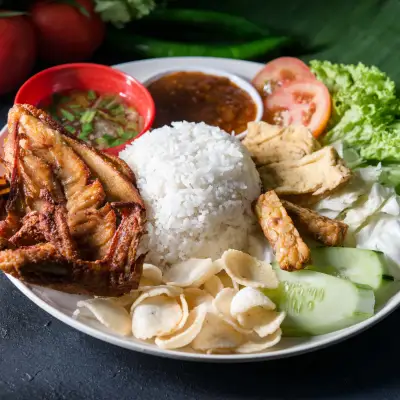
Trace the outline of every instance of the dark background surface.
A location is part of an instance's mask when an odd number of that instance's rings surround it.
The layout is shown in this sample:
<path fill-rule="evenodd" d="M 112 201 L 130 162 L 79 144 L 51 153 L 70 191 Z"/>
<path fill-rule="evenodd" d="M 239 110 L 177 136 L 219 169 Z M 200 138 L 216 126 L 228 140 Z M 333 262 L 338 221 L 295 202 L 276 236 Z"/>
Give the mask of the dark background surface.
<path fill-rule="evenodd" d="M 135 353 L 107 344 L 76 331 L 45 313 L 21 294 L 4 276 L 0 274 L 0 399 L 144 399 L 350 399 L 400 399 L 400 386 L 399 369 L 400 351 L 399 328 L 400 310 L 366 332 L 345 342 L 317 352 L 293 358 L 254 364 L 202 364 L 174 361 Z M 400 46 L 400 0 L 374 0 L 325 2 L 320 0 L 273 2 L 262 0 L 238 0 L 214 2 L 207 0 L 189 2 L 192 7 L 208 7 L 241 14 L 261 24 L 289 33 L 304 42 L 311 49 L 305 58 L 323 58 L 338 62 L 354 63 L 358 61 L 376 65 L 383 69 L 399 84 L 400 80 L 399 54 Z M 130 60 L 110 53 L 106 48 L 96 56 L 95 61 L 110 64 Z M 12 95 L 0 97 L 0 126 L 4 124 L 13 99 Z M 187 1 L 181 3 L 188 7 Z"/>

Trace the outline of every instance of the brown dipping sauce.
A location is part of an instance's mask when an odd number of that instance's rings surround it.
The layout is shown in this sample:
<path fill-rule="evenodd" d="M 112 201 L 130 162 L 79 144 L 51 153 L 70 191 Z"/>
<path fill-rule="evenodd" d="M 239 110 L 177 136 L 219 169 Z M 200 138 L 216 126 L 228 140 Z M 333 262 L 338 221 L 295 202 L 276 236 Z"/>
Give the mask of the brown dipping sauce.
<path fill-rule="evenodd" d="M 249 94 L 237 86 L 229 78 L 210 75 L 198 72 L 177 72 L 162 77 L 152 83 L 147 87 L 154 100 L 156 108 L 156 115 L 153 128 L 169 125 L 174 121 L 204 122 L 209 125 L 217 126 L 229 133 L 233 131 L 237 134 L 247 130 L 247 123 L 255 119 L 257 111 L 256 106 Z"/>

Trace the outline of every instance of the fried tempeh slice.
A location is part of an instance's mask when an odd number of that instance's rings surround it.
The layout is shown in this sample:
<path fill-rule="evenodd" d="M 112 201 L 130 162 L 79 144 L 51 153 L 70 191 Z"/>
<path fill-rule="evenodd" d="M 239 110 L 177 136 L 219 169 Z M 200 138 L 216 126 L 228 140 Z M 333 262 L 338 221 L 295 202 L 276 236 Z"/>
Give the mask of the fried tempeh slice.
<path fill-rule="evenodd" d="M 311 236 L 316 240 L 327 246 L 341 246 L 343 243 L 349 226 L 342 222 L 322 216 L 313 210 L 301 207 L 290 202 L 282 200 L 282 203 L 285 208 L 297 227 L 302 231 L 309 234 Z"/>
<path fill-rule="evenodd" d="M 310 251 L 308 247 L 304 242 L 276 193 L 272 190 L 260 196 L 257 201 L 255 207 L 255 211 L 264 234 L 270 243 L 273 249 L 280 267 L 282 269 L 290 271 L 303 269 L 310 260 Z"/>

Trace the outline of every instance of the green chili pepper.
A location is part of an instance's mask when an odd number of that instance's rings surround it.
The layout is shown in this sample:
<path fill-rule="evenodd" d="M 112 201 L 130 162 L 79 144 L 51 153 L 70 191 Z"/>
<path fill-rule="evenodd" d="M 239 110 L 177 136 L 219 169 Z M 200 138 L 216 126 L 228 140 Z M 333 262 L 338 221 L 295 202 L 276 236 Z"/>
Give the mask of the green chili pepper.
<path fill-rule="evenodd" d="M 75 116 L 70 112 L 64 109 L 60 109 L 60 111 L 63 117 L 69 121 L 72 122 L 75 120 Z"/>
<path fill-rule="evenodd" d="M 110 44 L 122 51 L 129 52 L 135 52 L 147 58 L 168 57 L 195 56 L 228 58 L 239 59 L 251 59 L 259 57 L 288 43 L 289 38 L 281 36 L 268 37 L 239 44 L 225 45 L 214 45 L 192 44 L 164 41 L 156 39 L 138 36 L 122 30 L 113 29 L 109 31 L 108 38 Z"/>
<path fill-rule="evenodd" d="M 242 17 L 213 11 L 184 9 L 160 9 L 152 12 L 150 15 L 143 19 L 144 22 L 148 21 L 177 23 L 198 24 L 209 26 L 214 29 L 217 36 L 219 32 L 227 32 L 231 38 L 244 39 L 254 39 L 267 36 L 270 33 L 265 29 L 250 21 Z"/>

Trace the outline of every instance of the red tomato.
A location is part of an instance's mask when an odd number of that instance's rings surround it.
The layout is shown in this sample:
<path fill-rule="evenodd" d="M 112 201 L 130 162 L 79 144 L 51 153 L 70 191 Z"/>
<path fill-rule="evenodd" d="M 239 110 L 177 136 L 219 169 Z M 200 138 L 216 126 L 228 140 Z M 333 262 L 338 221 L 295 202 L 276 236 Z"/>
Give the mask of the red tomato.
<path fill-rule="evenodd" d="M 315 137 L 318 137 L 325 129 L 331 113 L 331 100 L 329 92 L 325 85 L 315 79 L 310 80 L 300 80 L 289 82 L 276 90 L 264 100 L 265 112 L 265 120 L 270 123 L 278 125 L 303 125 L 309 128 Z"/>
<path fill-rule="evenodd" d="M 8 92 L 12 90 L 25 79 L 32 69 L 36 60 L 37 48 L 34 29 L 29 19 L 25 16 L 1 17 L 1 13 L 6 11 L 0 11 L 0 95 Z"/>
<path fill-rule="evenodd" d="M 39 51 L 42 58 L 47 61 L 51 62 L 60 63 L 80 61 L 90 58 L 94 52 L 100 45 L 104 39 L 105 27 L 98 14 L 94 13 L 94 6 L 92 0 L 75 0 L 68 3 L 52 1 L 40 1 L 33 5 L 31 12 L 33 22 L 37 29 L 39 37 Z"/>
<path fill-rule="evenodd" d="M 252 83 L 263 96 L 271 94 L 276 89 L 286 83 L 294 80 L 303 79 L 315 79 L 314 75 L 306 64 L 299 59 L 291 57 L 280 57 L 266 64 L 264 68 L 254 77 Z"/>

